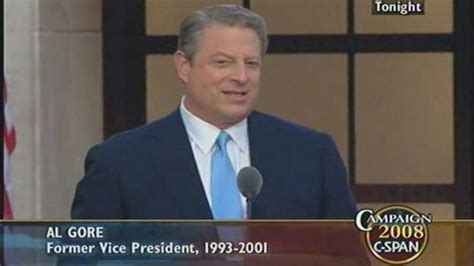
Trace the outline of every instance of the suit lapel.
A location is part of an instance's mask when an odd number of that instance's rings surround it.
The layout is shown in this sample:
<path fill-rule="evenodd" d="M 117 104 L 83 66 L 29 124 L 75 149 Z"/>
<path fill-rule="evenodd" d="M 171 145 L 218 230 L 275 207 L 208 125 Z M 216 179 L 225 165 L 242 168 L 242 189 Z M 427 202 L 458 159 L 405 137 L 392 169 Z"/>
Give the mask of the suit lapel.
<path fill-rule="evenodd" d="M 254 112 L 249 116 L 248 123 L 249 144 L 251 165 L 257 168 L 262 174 L 262 176 L 264 172 L 272 171 L 268 164 L 268 160 L 265 160 L 265 151 L 269 151 L 269 147 L 271 146 L 267 141 L 269 136 L 264 136 L 266 135 L 265 128 L 260 124 L 261 120 L 258 113 Z"/>
<path fill-rule="evenodd" d="M 212 215 L 199 174 L 189 140 L 180 114 L 179 109 L 163 120 L 161 124 L 151 128 L 151 133 L 158 142 L 158 146 L 156 150 L 153 154 L 152 160 L 156 162 L 155 167 L 156 176 L 161 179 L 172 200 L 171 205 L 178 210 L 179 215 L 178 219 L 213 219 Z"/>
<path fill-rule="evenodd" d="M 253 219 L 266 219 L 273 218 L 267 214 L 278 212 L 278 201 L 277 197 L 279 189 L 281 189 L 281 185 L 278 180 L 288 172 L 288 168 L 284 166 L 288 164 L 285 154 L 281 152 L 281 146 L 279 134 L 279 130 L 262 114 L 254 111 L 249 117 L 248 122 L 250 153 L 251 161 L 251 165 L 257 168 L 262 175 L 264 182 L 261 193 L 255 200 L 253 204 L 252 215 Z"/>

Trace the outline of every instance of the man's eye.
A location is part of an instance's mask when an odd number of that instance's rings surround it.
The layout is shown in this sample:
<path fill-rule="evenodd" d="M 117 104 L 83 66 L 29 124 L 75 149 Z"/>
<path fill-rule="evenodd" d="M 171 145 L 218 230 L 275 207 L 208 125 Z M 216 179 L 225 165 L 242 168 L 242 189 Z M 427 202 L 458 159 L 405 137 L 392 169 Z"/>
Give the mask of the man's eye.
<path fill-rule="evenodd" d="M 255 61 L 251 61 L 247 62 L 247 65 L 250 67 L 255 68 L 259 66 L 259 62 Z"/>
<path fill-rule="evenodd" d="M 214 64 L 218 66 L 225 66 L 229 64 L 229 61 L 227 60 L 218 60 L 214 61 Z"/>

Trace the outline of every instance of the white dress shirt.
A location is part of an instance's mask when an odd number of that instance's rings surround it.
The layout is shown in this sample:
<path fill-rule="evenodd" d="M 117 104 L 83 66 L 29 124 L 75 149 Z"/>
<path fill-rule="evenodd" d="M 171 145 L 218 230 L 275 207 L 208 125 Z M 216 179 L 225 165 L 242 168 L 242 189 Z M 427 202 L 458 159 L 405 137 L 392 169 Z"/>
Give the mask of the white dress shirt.
<path fill-rule="evenodd" d="M 211 188 L 211 157 L 216 147 L 215 143 L 221 131 L 220 129 L 192 114 L 185 106 L 183 96 L 180 106 L 180 112 L 191 144 L 194 157 L 209 205 L 212 209 Z M 231 127 L 223 130 L 229 134 L 231 138 L 227 143 L 227 152 L 236 175 L 242 167 L 250 166 L 249 141 L 247 127 L 247 119 L 244 119 Z M 241 217 L 246 217 L 246 204 L 244 196 L 240 194 L 243 213 Z"/>

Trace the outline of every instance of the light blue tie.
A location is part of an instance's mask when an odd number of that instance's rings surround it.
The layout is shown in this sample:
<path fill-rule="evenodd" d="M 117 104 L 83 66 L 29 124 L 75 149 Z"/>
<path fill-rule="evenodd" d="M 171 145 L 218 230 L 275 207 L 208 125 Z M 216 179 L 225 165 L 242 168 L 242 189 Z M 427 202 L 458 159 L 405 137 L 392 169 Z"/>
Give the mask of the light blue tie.
<path fill-rule="evenodd" d="M 211 188 L 212 206 L 214 219 L 242 219 L 242 209 L 239 190 L 237 184 L 235 173 L 228 155 L 226 146 L 230 138 L 229 134 L 223 131 L 222 131 L 218 137 L 215 150 L 212 155 L 211 162 Z"/>

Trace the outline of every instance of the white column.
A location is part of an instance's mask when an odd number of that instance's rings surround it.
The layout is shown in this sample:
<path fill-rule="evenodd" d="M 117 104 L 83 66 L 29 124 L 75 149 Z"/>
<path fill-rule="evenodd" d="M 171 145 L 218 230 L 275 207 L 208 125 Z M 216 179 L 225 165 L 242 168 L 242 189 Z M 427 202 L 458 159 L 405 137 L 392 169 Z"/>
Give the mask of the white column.
<path fill-rule="evenodd" d="M 76 183 L 82 175 L 84 155 L 90 146 L 102 140 L 103 117 L 102 98 L 102 47 L 101 0 L 6 0 L 6 24 L 18 25 L 29 24 L 20 29 L 7 27 L 6 37 L 6 63 L 7 79 L 13 100 L 13 106 L 18 135 L 18 146 L 13 159 L 13 202 L 15 218 L 26 219 L 67 219 Z M 20 57 L 13 55 L 15 49 L 21 50 Z M 30 13 L 22 15 L 25 11 Z"/>

